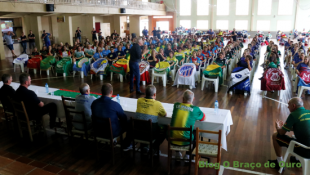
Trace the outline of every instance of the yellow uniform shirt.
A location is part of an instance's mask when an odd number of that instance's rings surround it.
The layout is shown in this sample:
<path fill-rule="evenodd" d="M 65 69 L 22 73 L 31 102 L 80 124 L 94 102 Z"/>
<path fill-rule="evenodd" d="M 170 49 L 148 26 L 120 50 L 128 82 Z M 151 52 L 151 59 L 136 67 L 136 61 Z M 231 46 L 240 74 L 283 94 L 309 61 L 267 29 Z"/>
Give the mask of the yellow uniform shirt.
<path fill-rule="evenodd" d="M 166 115 L 166 111 L 165 110 L 160 102 L 150 98 L 139 98 L 137 102 L 137 108 L 135 118 L 143 120 L 147 120 L 151 119 L 152 121 L 152 123 L 158 123 L 158 117 L 163 117 Z"/>

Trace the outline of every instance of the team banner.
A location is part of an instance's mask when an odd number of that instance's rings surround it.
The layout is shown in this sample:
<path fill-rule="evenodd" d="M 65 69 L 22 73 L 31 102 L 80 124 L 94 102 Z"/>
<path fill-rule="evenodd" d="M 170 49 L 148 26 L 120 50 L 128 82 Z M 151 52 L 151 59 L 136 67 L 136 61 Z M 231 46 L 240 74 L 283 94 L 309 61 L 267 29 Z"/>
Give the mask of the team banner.
<path fill-rule="evenodd" d="M 146 61 L 142 61 L 139 63 L 140 77 L 140 81 L 147 81 L 145 82 L 150 83 L 149 70 L 150 66 L 148 62 Z"/>
<path fill-rule="evenodd" d="M 37 55 L 33 57 L 29 60 L 28 59 L 27 67 L 30 68 L 35 69 L 39 69 L 40 67 L 40 63 L 42 59 L 42 56 L 38 55 Z"/>
<path fill-rule="evenodd" d="M 41 61 L 40 65 L 40 69 L 46 70 L 50 68 L 52 65 L 53 64 L 57 63 L 56 62 L 55 57 L 53 56 L 49 56 L 47 57 Z"/>
<path fill-rule="evenodd" d="M 103 58 L 101 58 L 95 61 L 95 62 L 91 64 L 91 74 L 98 74 L 102 75 L 105 74 L 105 70 L 108 64 L 108 63 L 107 59 Z"/>
<path fill-rule="evenodd" d="M 13 65 L 16 64 L 24 64 L 26 66 L 29 59 L 28 55 L 27 54 L 23 54 L 19 56 L 13 60 Z"/>
<path fill-rule="evenodd" d="M 304 82 L 307 84 L 310 84 L 310 71 L 302 71 L 299 75 L 299 76 L 303 81 Z"/>
<path fill-rule="evenodd" d="M 157 63 L 156 64 L 154 70 L 155 73 L 159 73 L 164 74 L 162 73 L 166 72 L 168 76 L 169 74 L 170 68 L 170 64 L 167 62 L 159 62 Z"/>
<path fill-rule="evenodd" d="M 284 75 L 281 70 L 280 70 L 276 68 L 270 68 L 264 73 L 263 78 L 261 81 L 261 90 L 266 91 L 281 90 L 285 90 L 285 86 Z"/>
<path fill-rule="evenodd" d="M 63 57 L 63 59 L 62 59 L 56 63 L 56 73 L 63 74 L 61 73 L 66 73 L 68 75 L 72 69 L 72 67 L 71 58 L 69 57 Z"/>
<path fill-rule="evenodd" d="M 210 64 L 212 65 L 208 65 L 206 69 L 203 72 L 203 74 L 207 76 L 207 77 L 214 78 L 219 77 L 219 85 L 222 84 L 223 80 L 222 68 L 219 65 L 215 64 Z"/>
<path fill-rule="evenodd" d="M 184 85 L 188 85 L 193 87 L 194 89 L 195 87 L 195 79 L 196 69 L 196 65 L 192 63 L 185 63 L 180 67 L 176 76 L 176 78 L 174 82 L 174 85 L 180 85 L 178 84 Z"/>
<path fill-rule="evenodd" d="M 229 86 L 229 91 L 237 90 L 246 91 L 250 92 L 250 82 L 249 80 L 250 72 L 248 68 L 238 67 L 236 67 L 232 72 L 230 77 Z"/>
<path fill-rule="evenodd" d="M 86 77 L 88 72 L 89 72 L 90 68 L 89 62 L 89 58 L 85 58 L 87 57 L 83 58 L 79 60 L 76 61 L 74 65 L 73 63 L 73 71 L 82 71 Z"/>

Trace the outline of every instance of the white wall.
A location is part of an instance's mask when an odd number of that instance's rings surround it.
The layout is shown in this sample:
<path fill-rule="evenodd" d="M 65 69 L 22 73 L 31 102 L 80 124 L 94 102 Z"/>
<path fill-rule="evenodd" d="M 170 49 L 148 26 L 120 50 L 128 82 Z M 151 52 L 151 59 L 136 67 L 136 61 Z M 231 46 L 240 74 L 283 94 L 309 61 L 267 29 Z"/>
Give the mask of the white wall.
<path fill-rule="evenodd" d="M 287 24 L 292 26 L 291 30 L 293 30 L 295 22 L 296 6 L 296 1 L 294 0 L 293 10 L 293 14 L 288 16 L 278 15 L 278 4 L 280 0 L 272 0 L 272 8 L 271 15 L 261 16 L 257 15 L 258 4 L 258 0 L 249 0 L 249 14 L 244 16 L 236 15 L 236 0 L 230 0 L 229 7 L 229 15 L 225 16 L 217 16 L 217 10 L 216 6 L 217 4 L 217 0 L 209 0 L 210 4 L 209 9 L 209 15 L 203 16 L 197 16 L 197 0 L 192 0 L 191 7 L 191 16 L 180 16 L 180 9 L 179 0 L 175 0 L 177 1 L 176 6 L 177 11 L 176 16 L 176 26 L 180 25 L 179 20 L 191 20 L 191 27 L 197 27 L 197 20 L 208 20 L 208 28 L 216 29 L 216 20 L 229 20 L 229 30 L 232 30 L 235 26 L 235 20 L 248 20 L 248 28 L 245 30 L 252 31 L 257 31 L 257 20 L 270 20 L 270 31 L 277 31 L 277 22 L 280 20 L 285 20 L 290 22 Z M 300 0 L 305 1 L 308 5 L 310 2 L 309 0 Z"/>

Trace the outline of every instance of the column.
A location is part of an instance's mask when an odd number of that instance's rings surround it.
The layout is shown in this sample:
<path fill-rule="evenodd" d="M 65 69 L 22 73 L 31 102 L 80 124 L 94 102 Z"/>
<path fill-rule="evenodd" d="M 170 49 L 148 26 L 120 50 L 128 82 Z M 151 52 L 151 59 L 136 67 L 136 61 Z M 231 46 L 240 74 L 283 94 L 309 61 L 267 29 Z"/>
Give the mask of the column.
<path fill-rule="evenodd" d="M 138 15 L 133 15 L 129 17 L 130 21 L 130 26 L 129 24 L 130 32 L 130 33 L 134 33 L 138 36 L 136 37 L 140 36 L 140 16 Z"/>

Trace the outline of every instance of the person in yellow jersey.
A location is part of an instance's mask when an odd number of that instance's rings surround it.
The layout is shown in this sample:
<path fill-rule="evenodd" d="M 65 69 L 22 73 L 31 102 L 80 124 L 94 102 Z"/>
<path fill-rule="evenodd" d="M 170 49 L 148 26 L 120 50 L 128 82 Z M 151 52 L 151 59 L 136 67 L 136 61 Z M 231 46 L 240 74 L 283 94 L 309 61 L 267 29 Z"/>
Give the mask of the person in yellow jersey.
<path fill-rule="evenodd" d="M 157 101 L 156 98 L 156 87 L 153 85 L 148 85 L 146 88 L 146 92 L 145 90 L 146 96 L 143 98 L 139 98 L 137 101 L 137 107 L 136 114 L 134 118 L 142 120 L 152 120 L 152 130 L 154 137 L 155 135 L 156 140 L 154 143 L 154 148 L 158 150 L 159 146 L 165 139 L 166 132 L 165 131 L 165 127 L 158 124 L 158 118 L 161 117 L 166 117 L 167 113 L 164 108 L 161 102 Z M 149 135 L 148 135 L 144 133 L 140 133 L 137 137 L 142 140 L 148 140 Z M 142 148 L 144 153 L 147 153 L 149 150 L 147 146 L 145 145 L 141 145 Z"/>
<path fill-rule="evenodd" d="M 195 123 L 197 120 L 202 121 L 205 119 L 205 114 L 201 111 L 199 107 L 193 105 L 194 98 L 194 94 L 191 90 L 186 90 L 183 94 L 183 102 L 181 103 L 178 102 L 174 104 L 173 112 L 171 121 L 170 125 L 173 127 L 177 127 L 190 128 L 191 125 L 194 128 Z M 190 132 L 188 131 L 171 131 L 172 133 L 171 132 L 172 137 L 176 138 L 180 138 L 189 139 L 190 137 Z M 193 150 L 195 147 L 195 134 L 193 134 L 192 138 L 194 138 L 192 142 L 192 143 L 187 142 L 173 141 L 172 143 L 173 145 L 184 146 L 191 144 L 193 144 Z M 176 158 L 179 159 L 183 156 L 180 152 L 176 151 Z M 190 152 L 186 152 L 186 154 L 183 159 L 189 160 L 190 162 L 189 157 Z"/>
<path fill-rule="evenodd" d="M 178 61 L 180 66 L 181 64 L 182 66 L 182 63 L 185 59 L 185 54 L 183 52 L 181 47 L 178 47 L 178 51 L 174 53 L 174 55 Z"/>

